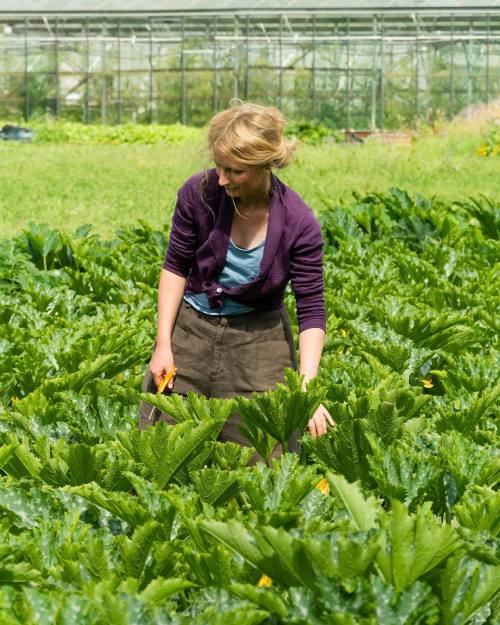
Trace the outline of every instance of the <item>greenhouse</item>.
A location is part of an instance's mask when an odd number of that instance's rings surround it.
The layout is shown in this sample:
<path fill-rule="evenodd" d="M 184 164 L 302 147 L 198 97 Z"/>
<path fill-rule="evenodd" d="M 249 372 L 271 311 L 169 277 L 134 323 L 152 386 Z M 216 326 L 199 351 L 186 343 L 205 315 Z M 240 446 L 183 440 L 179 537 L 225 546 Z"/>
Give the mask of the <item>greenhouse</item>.
<path fill-rule="evenodd" d="M 438 118 L 451 118 L 466 107 L 495 100 L 500 94 L 500 1 L 409 1 L 281 0 L 256 1 L 192 0 L 182 3 L 166 0 L 1 0 L 0 7 L 0 118 L 20 120 L 46 115 L 91 123 L 155 122 L 200 125 L 234 97 L 278 105 L 290 119 L 318 120 L 334 128 L 392 129 Z"/>

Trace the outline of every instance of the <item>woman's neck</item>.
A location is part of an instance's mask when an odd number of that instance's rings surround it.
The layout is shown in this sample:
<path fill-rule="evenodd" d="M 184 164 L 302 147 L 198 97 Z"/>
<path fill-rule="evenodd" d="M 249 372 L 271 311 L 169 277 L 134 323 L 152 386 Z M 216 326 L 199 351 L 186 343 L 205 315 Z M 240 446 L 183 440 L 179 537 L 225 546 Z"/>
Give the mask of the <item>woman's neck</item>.
<path fill-rule="evenodd" d="M 234 201 L 240 212 L 250 212 L 256 209 L 269 208 L 270 201 L 271 181 L 271 176 L 269 175 L 266 179 L 264 188 L 257 193 L 250 195 L 234 198 Z"/>

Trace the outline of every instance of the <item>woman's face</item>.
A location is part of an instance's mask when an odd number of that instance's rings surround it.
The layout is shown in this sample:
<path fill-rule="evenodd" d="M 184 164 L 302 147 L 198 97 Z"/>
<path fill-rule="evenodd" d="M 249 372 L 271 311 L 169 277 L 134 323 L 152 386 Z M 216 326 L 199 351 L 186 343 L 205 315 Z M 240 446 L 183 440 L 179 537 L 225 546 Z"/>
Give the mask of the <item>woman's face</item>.
<path fill-rule="evenodd" d="M 223 187 L 228 195 L 234 199 L 239 198 L 243 200 L 252 199 L 256 199 L 267 196 L 269 189 L 269 182 L 270 172 L 266 169 L 262 167 L 245 167 L 236 161 L 215 150 L 213 154 L 216 172 L 218 176 L 218 184 Z"/>

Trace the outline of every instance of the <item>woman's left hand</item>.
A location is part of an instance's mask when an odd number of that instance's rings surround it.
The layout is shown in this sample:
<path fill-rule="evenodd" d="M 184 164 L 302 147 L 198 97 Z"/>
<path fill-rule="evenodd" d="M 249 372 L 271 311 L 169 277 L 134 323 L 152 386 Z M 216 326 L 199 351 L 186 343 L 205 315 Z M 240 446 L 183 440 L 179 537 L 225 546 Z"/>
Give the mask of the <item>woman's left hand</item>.
<path fill-rule="evenodd" d="M 308 429 L 310 434 L 313 438 L 319 436 L 323 435 L 327 433 L 327 421 L 334 428 L 336 424 L 326 408 L 321 403 L 308 423 Z"/>

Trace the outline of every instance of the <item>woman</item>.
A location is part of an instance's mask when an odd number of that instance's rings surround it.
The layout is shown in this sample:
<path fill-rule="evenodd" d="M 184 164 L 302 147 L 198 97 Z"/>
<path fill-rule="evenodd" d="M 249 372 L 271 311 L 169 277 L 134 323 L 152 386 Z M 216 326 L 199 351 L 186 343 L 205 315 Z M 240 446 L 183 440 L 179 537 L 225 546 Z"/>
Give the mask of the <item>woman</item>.
<path fill-rule="evenodd" d="M 253 391 L 265 391 L 283 379 L 283 368 L 296 366 L 293 340 L 289 320 L 283 302 L 286 285 L 290 281 L 296 298 L 299 330 L 300 373 L 304 375 L 304 384 L 317 374 L 324 341 L 326 320 L 323 297 L 323 242 L 320 227 L 311 210 L 298 195 L 275 177 L 271 170 L 285 167 L 292 157 L 294 145 L 283 137 L 284 120 L 278 109 L 251 104 L 238 104 L 214 116 L 209 125 L 208 142 L 216 168 L 193 175 L 180 189 L 174 213 L 168 248 L 160 278 L 158 305 L 158 329 L 156 345 L 142 389 L 154 393 L 166 372 L 175 366 L 178 372 L 167 388 L 183 395 L 191 391 L 214 397 L 250 396 Z M 321 404 L 307 425 L 311 436 L 323 435 L 334 421 Z M 225 426 L 219 438 L 249 444 L 239 431 L 240 417 L 235 413 Z M 145 427 L 167 416 L 142 402 L 140 427 Z"/>

